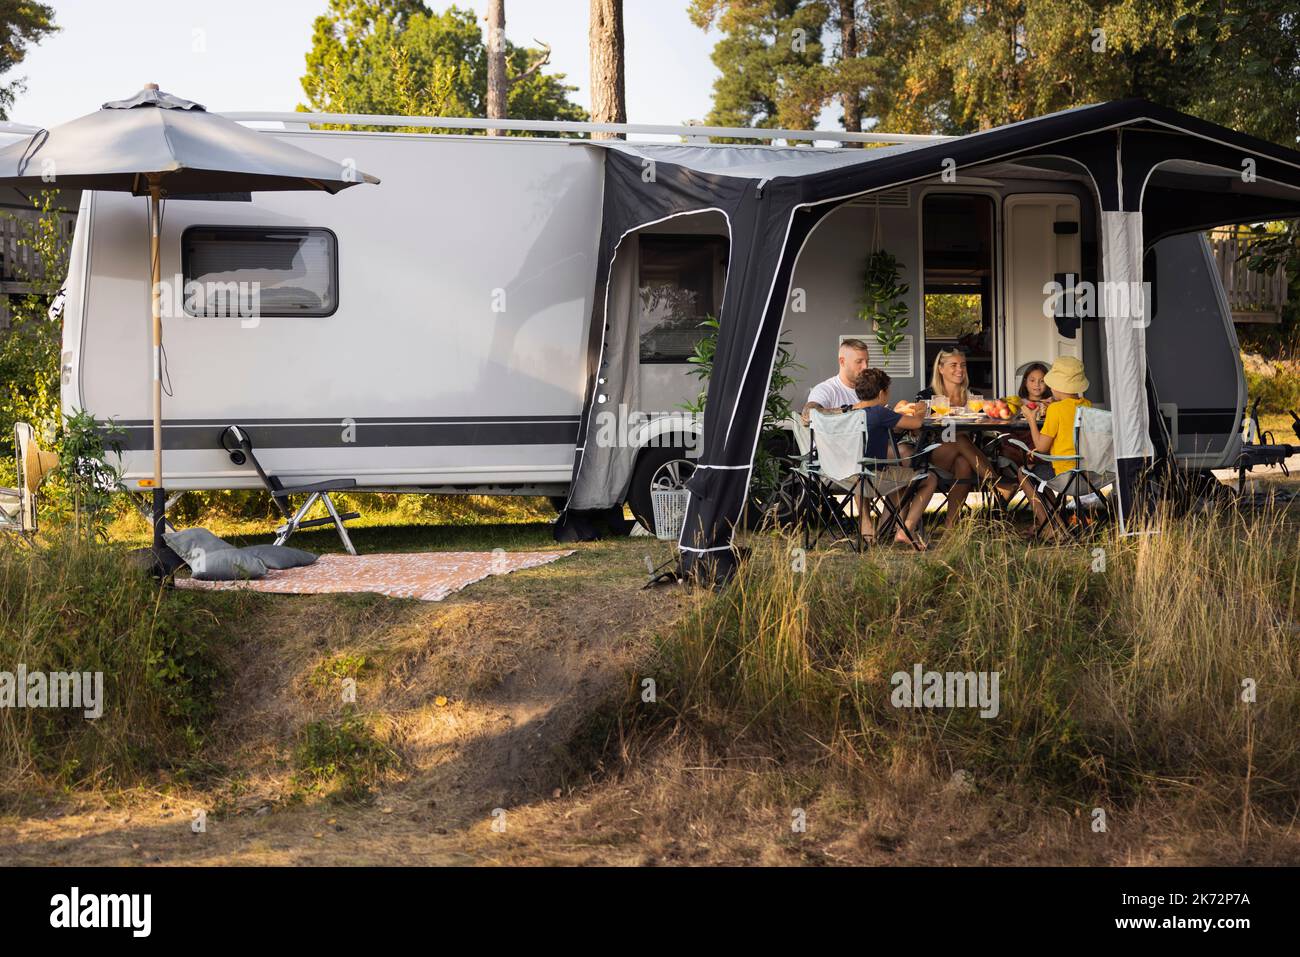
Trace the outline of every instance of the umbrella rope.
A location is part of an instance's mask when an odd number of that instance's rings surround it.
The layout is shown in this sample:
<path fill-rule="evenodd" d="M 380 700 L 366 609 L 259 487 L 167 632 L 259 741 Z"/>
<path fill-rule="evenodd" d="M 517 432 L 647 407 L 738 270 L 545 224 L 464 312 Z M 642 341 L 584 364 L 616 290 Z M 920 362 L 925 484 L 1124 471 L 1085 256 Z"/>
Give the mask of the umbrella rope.
<path fill-rule="evenodd" d="M 164 394 L 170 398 L 175 398 L 170 377 L 167 353 L 165 343 L 161 343 L 160 348 L 160 359 L 162 382 L 161 387 Z M 162 235 L 165 218 L 167 200 L 165 196 L 159 203 L 159 235 Z M 154 268 L 156 264 L 151 257 L 148 285 L 152 286 Z M 158 255 L 161 256 L 161 241 Z"/>

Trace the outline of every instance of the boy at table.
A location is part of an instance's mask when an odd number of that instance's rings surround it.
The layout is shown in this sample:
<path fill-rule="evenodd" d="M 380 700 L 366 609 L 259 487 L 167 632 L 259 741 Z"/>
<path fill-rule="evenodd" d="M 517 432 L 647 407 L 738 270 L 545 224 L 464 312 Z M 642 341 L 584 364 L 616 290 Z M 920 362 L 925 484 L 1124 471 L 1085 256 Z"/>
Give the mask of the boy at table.
<path fill-rule="evenodd" d="M 882 369 L 868 368 L 859 375 L 855 383 L 855 391 L 859 401 L 852 406 L 865 410 L 867 434 L 865 456 L 876 459 L 897 459 L 909 453 L 902 453 L 893 432 L 920 429 L 924 418 L 910 411 L 904 412 L 889 407 L 889 387 L 891 379 Z M 915 483 L 916 490 L 903 520 L 912 537 L 902 528 L 896 529 L 895 542 L 924 550 L 927 546 L 919 534 L 925 508 L 937 488 L 937 477 L 928 471 L 923 479 Z M 898 463 L 879 469 L 877 473 L 884 486 L 897 485 L 899 490 L 889 493 L 896 508 L 900 504 L 904 490 L 912 483 L 915 469 Z M 863 535 L 874 540 L 874 529 L 870 529 L 866 511 L 858 500 L 859 514 L 863 516 Z"/>

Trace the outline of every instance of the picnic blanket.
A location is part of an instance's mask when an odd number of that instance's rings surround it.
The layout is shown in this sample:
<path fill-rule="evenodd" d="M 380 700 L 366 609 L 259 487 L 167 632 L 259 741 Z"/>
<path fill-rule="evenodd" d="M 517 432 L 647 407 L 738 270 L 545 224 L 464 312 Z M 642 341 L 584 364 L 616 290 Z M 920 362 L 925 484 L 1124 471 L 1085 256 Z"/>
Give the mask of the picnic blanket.
<path fill-rule="evenodd" d="M 439 601 L 468 585 L 488 577 L 547 564 L 572 554 L 573 550 L 518 552 L 495 551 L 491 552 L 433 552 L 359 555 L 327 554 L 311 565 L 283 570 L 271 570 L 262 579 L 237 581 L 200 581 L 189 578 L 177 578 L 176 587 L 185 589 L 224 590 L 236 589 L 285 594 L 376 593 L 395 598 L 412 598 L 424 601 Z"/>

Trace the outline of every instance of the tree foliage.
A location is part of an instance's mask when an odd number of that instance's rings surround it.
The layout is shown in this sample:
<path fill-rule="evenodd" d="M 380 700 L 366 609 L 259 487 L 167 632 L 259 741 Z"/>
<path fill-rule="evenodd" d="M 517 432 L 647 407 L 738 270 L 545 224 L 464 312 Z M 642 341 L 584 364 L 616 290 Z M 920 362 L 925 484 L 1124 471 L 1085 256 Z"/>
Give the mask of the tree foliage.
<path fill-rule="evenodd" d="M 29 46 L 39 43 L 43 38 L 59 29 L 54 22 L 54 8 L 47 4 L 7 0 L 0 4 L 0 75 L 5 75 L 24 60 Z M 6 84 L 0 84 L 0 121 L 9 119 L 8 112 L 17 94 L 25 90 L 25 81 L 19 77 Z"/>
<path fill-rule="evenodd" d="M 487 48 L 474 11 L 453 6 L 442 12 L 433 12 L 420 0 L 330 0 L 328 12 L 316 18 L 302 86 L 308 102 L 299 109 L 321 112 L 480 117 L 486 115 L 487 77 Z M 575 87 L 564 84 L 565 74 L 528 71 L 540 52 L 506 42 L 507 71 L 514 81 L 508 94 L 508 111 L 511 118 L 583 121 L 586 112 L 568 99 Z"/>
<path fill-rule="evenodd" d="M 723 34 L 711 57 L 722 74 L 715 84 L 713 107 L 706 120 L 713 125 L 805 129 L 814 121 L 821 102 L 823 46 L 821 36 L 829 15 L 823 4 L 797 0 L 692 0 L 689 11 L 692 22 L 704 29 L 716 24 Z"/>
<path fill-rule="evenodd" d="M 715 84 L 713 120 L 748 126 L 770 126 L 774 109 L 792 125 L 799 117 L 814 119 L 826 105 L 857 94 L 866 125 L 877 130 L 964 133 L 1083 104 L 1139 96 L 1292 147 L 1300 134 L 1300 13 L 1292 0 L 810 0 L 692 0 L 693 22 L 722 32 L 712 58 L 723 74 Z M 813 29 L 827 27 L 829 43 L 808 45 L 805 56 L 792 56 L 786 39 L 796 25 Z M 855 20 L 853 56 L 846 56 L 841 37 L 846 16 Z"/>
<path fill-rule="evenodd" d="M 30 292 L 22 297 L 10 297 L 10 326 L 0 334 L 0 444 L 8 448 L 15 421 L 31 423 L 42 441 L 50 442 L 58 435 L 61 424 L 59 390 L 61 335 L 60 323 L 48 315 L 49 306 L 63 279 L 66 269 L 68 244 L 55 203 L 57 192 L 49 191 L 33 196 L 33 205 L 39 214 L 36 219 L 11 217 L 19 220 L 19 243 L 31 248 L 39 267 L 16 277 L 29 284 Z"/>

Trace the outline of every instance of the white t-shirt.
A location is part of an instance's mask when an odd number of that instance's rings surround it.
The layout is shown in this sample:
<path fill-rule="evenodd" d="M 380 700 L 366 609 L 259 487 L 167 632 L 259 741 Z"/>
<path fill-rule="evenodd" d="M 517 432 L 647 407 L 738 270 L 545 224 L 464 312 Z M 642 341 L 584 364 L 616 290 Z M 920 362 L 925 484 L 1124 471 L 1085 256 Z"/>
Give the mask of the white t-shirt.
<path fill-rule="evenodd" d="M 845 385 L 838 374 L 814 386 L 810 391 L 807 402 L 816 403 L 825 409 L 836 410 L 843 406 L 856 404 L 859 400 L 855 390 Z"/>

